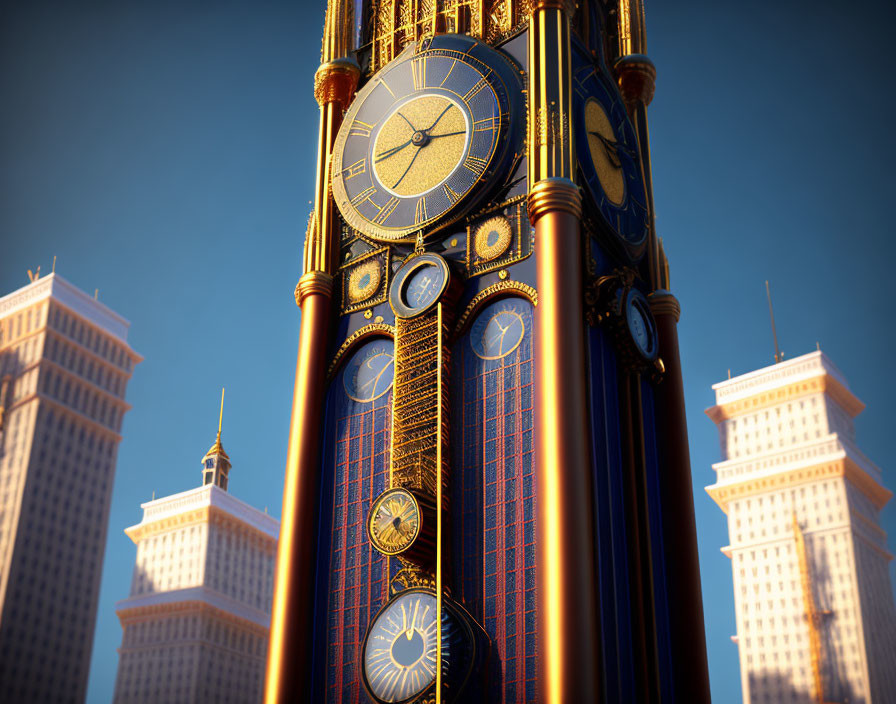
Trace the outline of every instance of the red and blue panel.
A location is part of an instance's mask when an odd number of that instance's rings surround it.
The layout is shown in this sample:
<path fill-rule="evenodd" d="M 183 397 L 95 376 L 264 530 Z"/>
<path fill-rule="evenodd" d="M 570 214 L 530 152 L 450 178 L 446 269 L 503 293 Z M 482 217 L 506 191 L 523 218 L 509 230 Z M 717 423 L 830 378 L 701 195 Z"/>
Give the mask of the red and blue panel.
<path fill-rule="evenodd" d="M 536 700 L 536 656 L 535 479 L 533 433 L 533 307 L 527 299 L 514 297 L 500 299 L 483 307 L 453 351 L 453 467 L 451 505 L 453 532 L 453 574 L 456 594 L 489 635 L 491 644 L 487 690 L 481 700 L 504 704 L 522 704 Z"/>
<path fill-rule="evenodd" d="M 317 633 L 326 640 L 324 672 L 315 689 L 322 692 L 323 700 L 335 704 L 356 704 L 369 701 L 361 684 L 361 646 L 369 623 L 388 598 L 389 580 L 387 559 L 371 547 L 365 526 L 370 505 L 388 487 L 394 346 L 390 339 L 375 339 L 359 348 L 332 381 L 328 396 L 322 503 L 320 585 L 324 598 L 319 601 Z"/>

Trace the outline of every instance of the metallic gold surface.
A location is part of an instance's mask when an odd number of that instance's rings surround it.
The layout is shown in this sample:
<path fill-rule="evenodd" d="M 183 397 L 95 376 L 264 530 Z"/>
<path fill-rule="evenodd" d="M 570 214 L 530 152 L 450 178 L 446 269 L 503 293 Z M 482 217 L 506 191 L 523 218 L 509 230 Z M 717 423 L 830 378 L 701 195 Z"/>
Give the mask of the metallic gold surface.
<path fill-rule="evenodd" d="M 425 193 L 443 182 L 463 161 L 467 139 L 467 123 L 460 106 L 442 96 L 425 95 L 403 105 L 390 116 L 379 131 L 373 148 L 375 173 L 380 182 L 396 194 L 405 197 Z M 420 132 L 435 123 L 437 128 L 427 133 Z M 421 134 L 419 146 L 413 139 Z"/>
<path fill-rule="evenodd" d="M 510 245 L 512 238 L 512 230 L 509 221 L 504 216 L 498 216 L 489 219 L 480 225 L 477 229 L 474 236 L 474 252 L 482 261 L 490 261 L 502 255 Z"/>
<path fill-rule="evenodd" d="M 366 301 L 378 290 L 381 278 L 380 262 L 376 260 L 369 260 L 351 269 L 349 273 L 348 290 L 347 298 L 350 303 L 356 303 Z"/>
<path fill-rule="evenodd" d="M 496 204 L 491 204 L 486 208 L 468 217 L 466 244 L 466 268 L 468 276 L 474 276 L 504 268 L 529 257 L 533 251 L 533 241 L 530 224 L 526 212 L 527 194 L 521 194 Z M 492 259 L 485 259 L 479 254 L 477 246 L 477 235 L 486 224 L 474 225 L 482 217 L 505 219 L 511 227 L 511 240 L 504 252 L 497 254 Z"/>
<path fill-rule="evenodd" d="M 417 502 L 411 493 L 402 488 L 393 488 L 378 497 L 370 510 L 367 527 L 370 541 L 378 551 L 387 556 L 396 555 L 407 549 L 415 541 L 420 529 L 420 510 Z"/>
<path fill-rule="evenodd" d="M 538 582 L 541 607 L 538 611 L 540 700 L 550 704 L 566 702 L 592 702 L 598 700 L 598 649 L 592 503 L 592 481 L 586 439 L 585 371 L 579 220 L 573 212 L 577 191 L 561 178 L 533 186 L 531 192 L 537 201 L 535 222 L 539 303 L 536 309 L 536 430 L 537 484 L 536 489 Z M 554 202 L 564 206 L 552 210 L 542 204 Z"/>
<path fill-rule="evenodd" d="M 625 199 L 625 180 L 619 155 L 617 149 L 617 141 L 610 121 L 603 108 L 597 100 L 590 98 L 586 103 L 584 116 L 585 126 L 588 136 L 588 146 L 592 161 L 602 188 L 607 199 L 615 205 L 621 205 Z"/>
<path fill-rule="evenodd" d="M 528 202 L 528 212 L 530 221 L 534 226 L 542 216 L 549 213 L 563 212 L 571 215 L 578 220 L 581 216 L 582 210 L 582 199 L 580 190 L 572 181 L 566 178 L 555 177 L 544 179 L 536 183 L 530 188 Z"/>

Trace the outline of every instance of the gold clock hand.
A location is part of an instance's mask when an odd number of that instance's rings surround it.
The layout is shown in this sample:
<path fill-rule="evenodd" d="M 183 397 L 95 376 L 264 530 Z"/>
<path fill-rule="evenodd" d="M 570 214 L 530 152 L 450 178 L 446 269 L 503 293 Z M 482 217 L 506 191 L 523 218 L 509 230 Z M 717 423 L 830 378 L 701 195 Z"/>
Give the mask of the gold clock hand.
<path fill-rule="evenodd" d="M 409 140 L 402 144 L 385 151 L 376 156 L 375 163 L 379 163 L 384 160 L 390 157 L 399 152 L 412 143 L 412 140 Z"/>

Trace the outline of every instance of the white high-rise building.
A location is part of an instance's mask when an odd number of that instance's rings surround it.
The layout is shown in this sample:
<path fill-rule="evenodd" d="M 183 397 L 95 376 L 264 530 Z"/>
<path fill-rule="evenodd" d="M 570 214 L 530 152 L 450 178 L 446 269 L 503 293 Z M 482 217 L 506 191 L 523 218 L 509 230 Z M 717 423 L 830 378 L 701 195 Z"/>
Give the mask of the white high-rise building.
<path fill-rule="evenodd" d="M 53 273 L 0 298 L 0 701 L 39 704 L 44 702 L 81 704 L 86 692 L 114 476 L 123 419 L 130 407 L 124 394 L 136 364 L 143 359 L 128 344 L 129 322 L 103 304 Z"/>
<path fill-rule="evenodd" d="M 219 426 L 217 441 L 203 458 L 203 486 L 142 504 L 144 520 L 124 531 L 138 546 L 130 596 L 115 605 L 123 630 L 114 697 L 115 704 L 191 704 L 210 701 L 222 704 L 258 704 L 262 700 L 279 522 L 226 492 L 230 461 L 222 446 Z"/>
<path fill-rule="evenodd" d="M 706 490 L 728 517 L 730 545 L 721 549 L 732 561 L 738 644 L 744 702 L 838 702 L 860 704 L 896 702 L 896 611 L 887 567 L 893 556 L 887 549 L 886 535 L 879 525 L 879 511 L 893 495 L 882 485 L 881 472 L 856 446 L 853 419 L 865 406 L 852 394 L 842 374 L 820 350 L 715 384 L 716 405 L 706 411 L 720 431 L 722 461 L 713 465 L 718 480 Z"/>

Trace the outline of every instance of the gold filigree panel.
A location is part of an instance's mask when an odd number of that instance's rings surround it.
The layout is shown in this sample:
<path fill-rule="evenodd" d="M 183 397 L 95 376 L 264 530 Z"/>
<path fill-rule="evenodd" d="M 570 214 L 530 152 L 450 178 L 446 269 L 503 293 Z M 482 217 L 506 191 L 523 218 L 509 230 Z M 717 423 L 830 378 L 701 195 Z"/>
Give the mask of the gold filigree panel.
<path fill-rule="evenodd" d="M 340 267 L 341 287 L 342 292 L 341 313 L 346 314 L 385 302 L 388 294 L 389 278 L 389 251 L 386 246 L 348 261 Z"/>
<path fill-rule="evenodd" d="M 467 227 L 467 245 L 466 266 L 467 276 L 475 276 L 504 268 L 529 256 L 532 252 L 532 239 L 531 228 L 526 210 L 526 195 L 520 195 L 480 213 Z"/>

